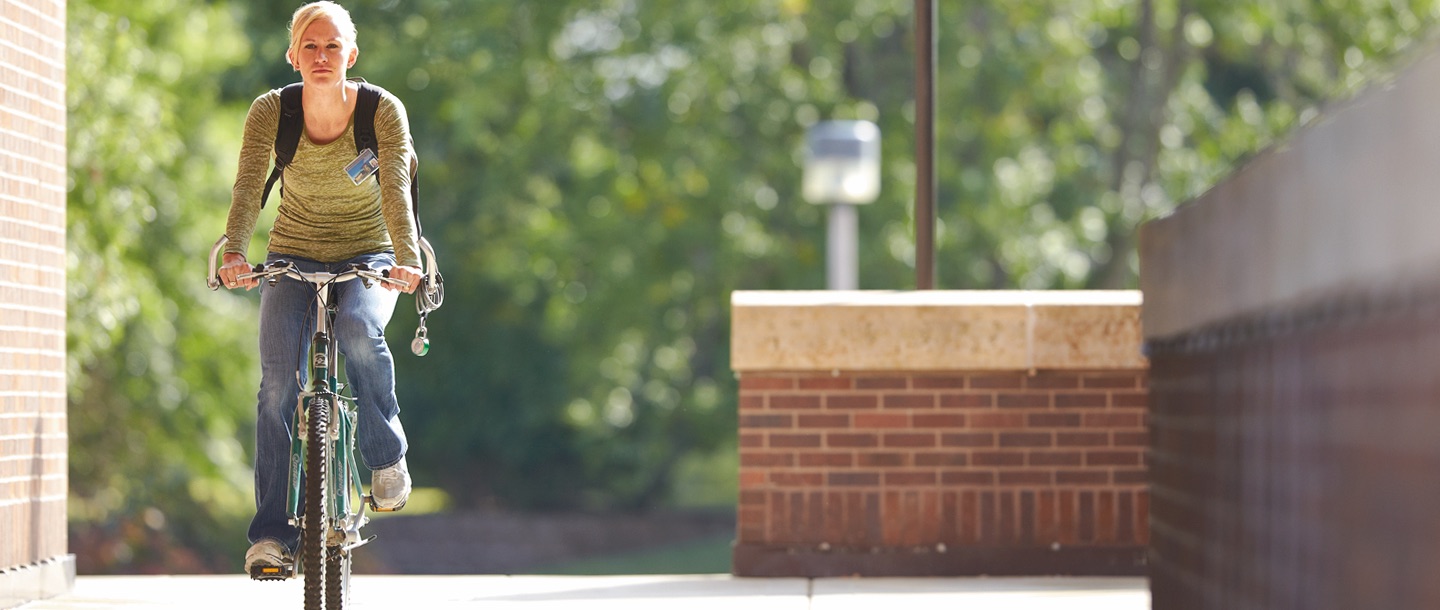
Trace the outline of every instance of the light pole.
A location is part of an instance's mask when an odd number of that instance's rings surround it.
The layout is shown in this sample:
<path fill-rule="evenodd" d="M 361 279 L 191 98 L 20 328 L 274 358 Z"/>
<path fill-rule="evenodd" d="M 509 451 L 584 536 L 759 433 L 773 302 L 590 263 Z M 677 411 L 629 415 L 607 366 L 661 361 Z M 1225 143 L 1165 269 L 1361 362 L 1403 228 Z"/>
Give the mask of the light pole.
<path fill-rule="evenodd" d="M 870 203 L 878 196 L 880 185 L 880 130 L 874 123 L 867 121 L 824 121 L 812 126 L 807 135 L 807 151 L 802 189 L 803 197 L 811 203 L 828 205 L 827 240 L 827 288 L 833 290 L 858 290 L 858 205 Z"/>
<path fill-rule="evenodd" d="M 937 0 L 915 0 L 916 34 L 915 62 L 916 70 L 916 164 L 917 182 L 915 208 L 916 246 L 916 289 L 927 290 L 934 288 L 935 272 L 934 238 L 936 219 L 935 195 L 937 188 L 934 164 L 935 150 L 935 122 L 937 65 L 936 24 Z"/>

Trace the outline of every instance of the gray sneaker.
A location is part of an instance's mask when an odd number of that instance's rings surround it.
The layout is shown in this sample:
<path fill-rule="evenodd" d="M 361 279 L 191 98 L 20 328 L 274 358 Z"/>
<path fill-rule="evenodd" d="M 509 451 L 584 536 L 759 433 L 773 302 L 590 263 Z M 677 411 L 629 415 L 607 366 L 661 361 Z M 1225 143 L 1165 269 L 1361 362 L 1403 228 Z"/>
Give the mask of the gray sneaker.
<path fill-rule="evenodd" d="M 281 580 L 294 576 L 294 567 L 293 560 L 284 545 L 272 538 L 265 538 L 253 544 L 246 553 L 244 566 L 246 573 L 254 579 L 263 580 Z"/>
<path fill-rule="evenodd" d="M 397 511 L 404 507 L 411 490 L 411 479 L 404 456 L 399 462 L 389 467 L 372 472 L 371 488 L 372 504 L 377 511 Z"/>

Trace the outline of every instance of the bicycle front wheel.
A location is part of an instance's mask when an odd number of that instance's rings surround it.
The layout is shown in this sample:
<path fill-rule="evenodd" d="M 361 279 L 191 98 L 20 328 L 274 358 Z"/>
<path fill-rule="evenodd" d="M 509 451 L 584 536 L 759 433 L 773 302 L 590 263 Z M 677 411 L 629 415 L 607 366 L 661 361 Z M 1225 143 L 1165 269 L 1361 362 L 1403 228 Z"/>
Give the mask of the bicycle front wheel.
<path fill-rule="evenodd" d="M 302 536 L 302 565 L 304 573 L 305 610 L 321 610 L 324 590 L 326 562 L 325 558 L 327 521 L 326 498 L 327 493 L 326 476 L 329 448 L 329 422 L 330 406 L 328 401 L 317 398 L 310 400 L 307 410 L 307 433 L 305 475 L 304 517 Z"/>

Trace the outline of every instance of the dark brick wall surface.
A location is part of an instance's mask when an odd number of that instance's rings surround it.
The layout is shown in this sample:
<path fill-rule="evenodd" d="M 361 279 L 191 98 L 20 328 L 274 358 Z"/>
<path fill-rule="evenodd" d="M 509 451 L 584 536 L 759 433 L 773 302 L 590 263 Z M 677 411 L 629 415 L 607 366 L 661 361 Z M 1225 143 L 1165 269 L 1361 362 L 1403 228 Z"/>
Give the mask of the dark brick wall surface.
<path fill-rule="evenodd" d="M 1440 560 L 1440 358 L 1440 312 L 1433 299 L 1410 299 L 1385 306 L 1347 309 L 1345 301 L 1288 316 L 1275 312 L 1265 318 L 1151 344 L 1152 435 L 1151 570 L 1153 608 L 1169 610 L 1312 610 L 1370 608 L 1440 608 L 1440 579 L 1433 573 Z"/>

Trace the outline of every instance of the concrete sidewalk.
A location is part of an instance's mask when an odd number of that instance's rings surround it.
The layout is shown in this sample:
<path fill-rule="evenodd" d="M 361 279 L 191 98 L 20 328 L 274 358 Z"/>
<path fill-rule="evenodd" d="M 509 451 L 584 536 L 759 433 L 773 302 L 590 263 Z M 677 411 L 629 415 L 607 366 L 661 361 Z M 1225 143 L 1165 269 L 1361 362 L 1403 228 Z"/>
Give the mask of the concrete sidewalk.
<path fill-rule="evenodd" d="M 1144 578 L 883 578 L 869 579 L 737 578 L 727 575 L 626 576 L 363 576 L 353 578 L 354 609 L 441 610 L 468 608 L 552 608 L 690 610 L 720 609 L 767 610 L 870 610 L 887 607 L 914 610 L 1148 610 L 1149 592 Z M 98 609 L 297 608 L 302 606 L 302 582 L 257 583 L 240 576 L 166 576 L 81 577 L 70 595 L 20 606 L 25 610 L 94 610 Z"/>

